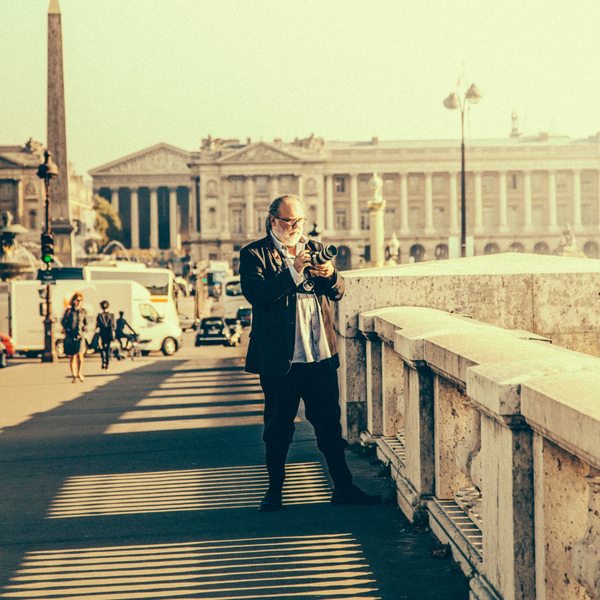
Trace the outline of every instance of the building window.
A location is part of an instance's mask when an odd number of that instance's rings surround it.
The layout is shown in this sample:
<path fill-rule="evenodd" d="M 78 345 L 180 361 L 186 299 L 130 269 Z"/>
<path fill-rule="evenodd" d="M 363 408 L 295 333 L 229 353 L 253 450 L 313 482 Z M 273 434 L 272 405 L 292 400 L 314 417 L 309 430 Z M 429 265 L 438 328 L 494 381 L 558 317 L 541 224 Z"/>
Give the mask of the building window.
<path fill-rule="evenodd" d="M 482 189 L 487 192 L 492 191 L 493 189 L 493 177 L 490 175 L 484 175 L 482 178 Z"/>
<path fill-rule="evenodd" d="M 210 196 L 216 196 L 218 195 L 217 184 L 214 180 L 209 180 L 207 184 L 207 195 Z"/>
<path fill-rule="evenodd" d="M 590 204 L 581 204 L 581 221 L 584 226 L 590 225 L 594 225 L 593 218 L 593 206 Z"/>
<path fill-rule="evenodd" d="M 29 212 L 29 229 L 34 230 L 38 229 L 37 228 L 37 211 L 33 210 Z"/>
<path fill-rule="evenodd" d="M 336 193 L 341 193 L 339 194 L 345 193 L 345 178 L 343 177 L 336 177 L 335 180 L 335 189 Z"/>
<path fill-rule="evenodd" d="M 218 260 L 218 255 L 215 253 L 209 253 L 209 261 L 214 261 Z"/>
<path fill-rule="evenodd" d="M 346 211 L 344 210 L 336 210 L 335 215 L 335 229 L 338 230 L 344 230 L 347 228 L 346 223 Z"/>
<path fill-rule="evenodd" d="M 370 195 L 371 189 L 370 191 L 369 183 L 370 179 L 368 178 L 359 178 L 359 194 L 364 195 Z"/>
<path fill-rule="evenodd" d="M 243 194 L 243 183 L 241 179 L 231 179 L 230 182 L 230 195 L 235 196 L 242 196 Z"/>
<path fill-rule="evenodd" d="M 408 184 L 409 192 L 414 193 L 418 192 L 420 188 L 420 178 L 416 175 L 410 175 L 408 178 Z"/>
<path fill-rule="evenodd" d="M 557 189 L 565 189 L 566 187 L 566 174 L 564 173 L 557 173 L 556 178 L 556 185 Z"/>
<path fill-rule="evenodd" d="M 542 191 L 543 187 L 543 178 L 542 174 L 538 173 L 534 173 L 533 175 L 532 173 L 532 190 L 537 192 Z"/>
<path fill-rule="evenodd" d="M 292 188 L 292 178 L 289 176 L 284 176 L 280 177 L 280 191 L 284 194 L 290 194 L 295 192 Z"/>
<path fill-rule="evenodd" d="M 592 182 L 592 177 L 590 172 L 582 172 L 581 177 L 581 183 L 582 187 L 587 187 L 591 186 Z"/>
<path fill-rule="evenodd" d="M 256 178 L 256 188 L 257 194 L 258 194 L 262 195 L 267 194 L 267 177 L 261 176 L 260 176 Z"/>
<path fill-rule="evenodd" d="M 532 223 L 535 228 L 542 228 L 544 225 L 544 207 L 541 205 L 532 205 Z"/>
<path fill-rule="evenodd" d="M 497 224 L 496 211 L 496 207 L 491 205 L 484 205 L 482 208 L 482 223 L 485 231 L 491 231 L 495 229 Z"/>
<path fill-rule="evenodd" d="M 445 180 L 443 175 L 435 175 L 433 178 L 433 191 L 437 193 L 443 192 L 445 187 Z"/>
<path fill-rule="evenodd" d="M 569 206 L 566 204 L 557 204 L 557 221 L 558 225 L 565 226 L 570 222 L 569 211 Z"/>
<path fill-rule="evenodd" d="M 216 209 L 212 207 L 210 207 L 208 213 L 208 228 L 211 229 L 216 229 Z"/>
<path fill-rule="evenodd" d="M 232 233 L 239 234 L 243 233 L 243 214 L 241 209 L 232 209 Z"/>
<path fill-rule="evenodd" d="M 421 208 L 418 206 L 409 207 L 408 220 L 409 229 L 415 231 L 413 230 L 418 230 L 422 228 L 421 219 Z"/>
<path fill-rule="evenodd" d="M 393 179 L 385 179 L 384 184 L 384 194 L 388 194 L 393 195 L 396 193 L 395 190 L 395 180 Z M 368 181 L 367 183 L 367 188 L 368 186 Z"/>
<path fill-rule="evenodd" d="M 508 174 L 507 177 L 507 185 L 508 189 L 512 189 L 514 190 L 518 189 L 518 182 L 517 175 L 515 174 Z"/>
<path fill-rule="evenodd" d="M 584 244 L 583 250 L 587 257 L 593 259 L 599 259 L 599 253 L 598 244 L 593 241 L 589 241 Z"/>
<path fill-rule="evenodd" d="M 385 210 L 384 225 L 384 229 L 385 233 L 391 235 L 397 229 L 396 224 L 396 217 L 394 208 L 386 208 Z"/>
<path fill-rule="evenodd" d="M 28 182 L 26 186 L 25 187 L 25 196 L 28 197 L 36 196 L 36 190 L 35 186 L 32 182 Z"/>
<path fill-rule="evenodd" d="M 533 250 L 534 254 L 546 255 L 550 255 L 550 250 L 548 244 L 544 242 L 539 242 L 537 243 L 536 243 Z"/>
<path fill-rule="evenodd" d="M 446 227 L 445 208 L 436 205 L 433 209 L 433 226 L 435 230 L 442 230 Z"/>
<path fill-rule="evenodd" d="M 520 226 L 520 222 L 518 206 L 514 205 L 509 205 L 507 208 L 507 223 L 510 230 L 513 231 L 517 230 Z"/>
<path fill-rule="evenodd" d="M 257 219 L 257 233 L 266 233 L 266 220 L 268 212 L 267 210 L 257 210 L 255 214 Z"/>
<path fill-rule="evenodd" d="M 368 210 L 363 210 L 361 211 L 360 220 L 360 226 L 361 230 L 369 230 L 370 228 L 370 211 Z"/>
<path fill-rule="evenodd" d="M 501 251 L 500 250 L 497 244 L 493 243 L 490 243 L 485 246 L 484 251 L 485 255 L 497 254 Z"/>
<path fill-rule="evenodd" d="M 14 198 L 14 189 L 15 187 L 13 181 L 7 182 L 0 182 L 0 201 L 12 201 Z"/>

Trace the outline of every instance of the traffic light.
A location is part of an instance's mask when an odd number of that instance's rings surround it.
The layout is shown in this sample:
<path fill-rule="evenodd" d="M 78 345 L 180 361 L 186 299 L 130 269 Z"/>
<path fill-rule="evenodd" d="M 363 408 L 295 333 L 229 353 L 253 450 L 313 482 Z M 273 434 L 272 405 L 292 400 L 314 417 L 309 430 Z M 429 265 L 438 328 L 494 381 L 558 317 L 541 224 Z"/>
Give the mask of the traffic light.
<path fill-rule="evenodd" d="M 42 254 L 42 261 L 47 264 L 53 262 L 54 258 L 54 240 L 52 234 L 42 234 L 41 238 Z"/>

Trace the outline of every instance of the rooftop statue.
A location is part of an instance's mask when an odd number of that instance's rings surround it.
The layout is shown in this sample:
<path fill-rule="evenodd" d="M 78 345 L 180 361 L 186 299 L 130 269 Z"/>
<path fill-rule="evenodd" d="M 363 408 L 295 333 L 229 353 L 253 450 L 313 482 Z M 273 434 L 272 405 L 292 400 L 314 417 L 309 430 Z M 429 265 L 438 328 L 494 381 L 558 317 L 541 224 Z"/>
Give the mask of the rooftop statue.
<path fill-rule="evenodd" d="M 572 257 L 587 258 L 585 254 L 577 247 L 576 240 L 571 230 L 570 224 L 567 224 L 566 228 L 563 232 L 563 236 L 557 252 L 556 254 L 560 256 Z"/>

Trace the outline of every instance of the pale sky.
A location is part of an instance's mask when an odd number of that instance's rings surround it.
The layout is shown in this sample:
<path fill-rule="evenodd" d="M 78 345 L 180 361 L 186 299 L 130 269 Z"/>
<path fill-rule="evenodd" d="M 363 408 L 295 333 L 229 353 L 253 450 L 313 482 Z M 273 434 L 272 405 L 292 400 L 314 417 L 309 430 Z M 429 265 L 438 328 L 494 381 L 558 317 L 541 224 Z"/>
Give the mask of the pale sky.
<path fill-rule="evenodd" d="M 474 81 L 485 95 L 468 113 L 467 138 L 506 138 L 510 131 L 512 109 L 519 110 L 521 132 L 528 135 L 546 131 L 578 138 L 600 133 L 600 1 L 594 0 L 273 0 L 60 0 L 63 28 L 68 154 L 78 174 L 162 141 L 192 152 L 206 136 L 272 141 L 275 136 L 287 141 L 313 133 L 328 140 L 387 140 L 460 139 L 460 114 L 441 105 L 462 74 L 461 90 Z M 46 57 L 48 0 L 0 0 L 0 144 L 24 144 L 30 137 L 46 143 Z"/>

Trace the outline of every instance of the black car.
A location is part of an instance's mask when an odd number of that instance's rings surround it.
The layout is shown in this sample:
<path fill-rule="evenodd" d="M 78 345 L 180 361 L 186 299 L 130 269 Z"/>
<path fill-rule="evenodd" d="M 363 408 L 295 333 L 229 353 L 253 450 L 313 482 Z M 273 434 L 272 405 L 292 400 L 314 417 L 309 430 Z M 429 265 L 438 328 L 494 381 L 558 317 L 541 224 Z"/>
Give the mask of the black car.
<path fill-rule="evenodd" d="M 249 307 L 243 307 L 238 309 L 237 314 L 237 318 L 241 323 L 243 327 L 250 326 L 252 322 L 252 309 Z"/>
<path fill-rule="evenodd" d="M 235 325 L 231 326 L 227 324 L 223 318 L 219 317 L 209 317 L 202 319 L 198 327 L 195 342 L 195 346 L 199 346 L 205 344 L 211 344 L 215 343 L 222 344 L 226 346 L 236 346 L 239 342 L 241 333 Z"/>

